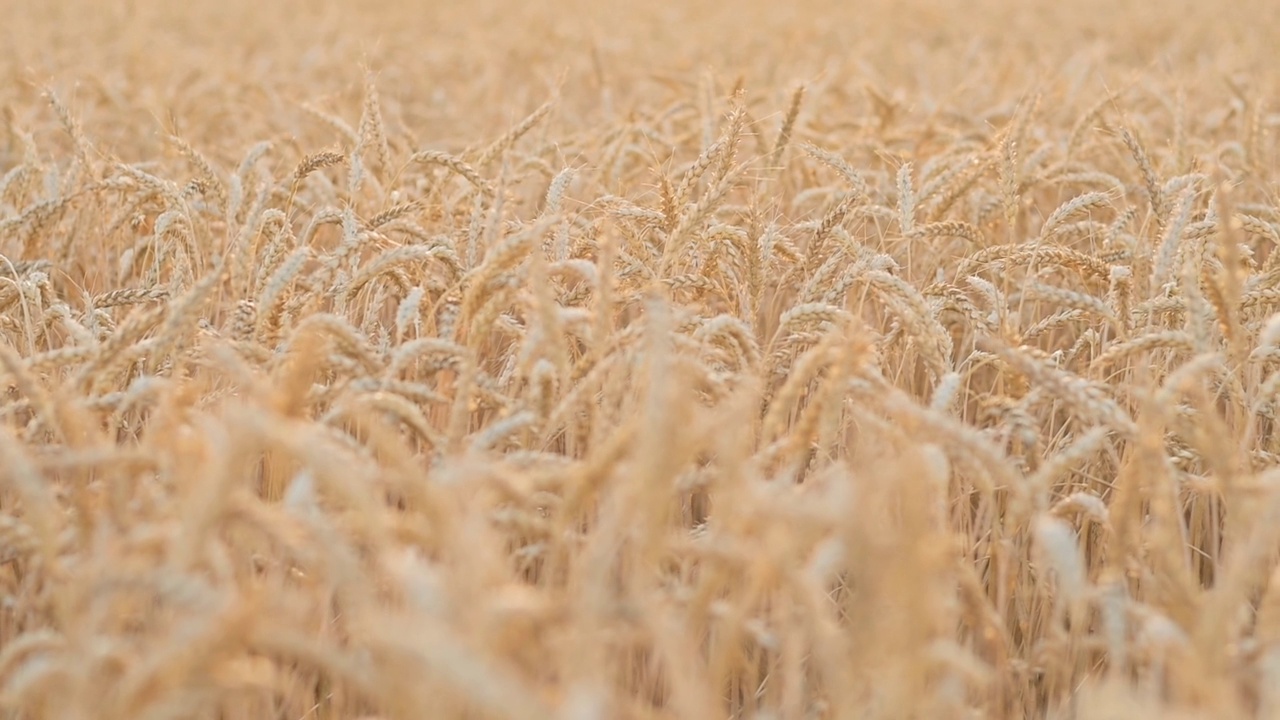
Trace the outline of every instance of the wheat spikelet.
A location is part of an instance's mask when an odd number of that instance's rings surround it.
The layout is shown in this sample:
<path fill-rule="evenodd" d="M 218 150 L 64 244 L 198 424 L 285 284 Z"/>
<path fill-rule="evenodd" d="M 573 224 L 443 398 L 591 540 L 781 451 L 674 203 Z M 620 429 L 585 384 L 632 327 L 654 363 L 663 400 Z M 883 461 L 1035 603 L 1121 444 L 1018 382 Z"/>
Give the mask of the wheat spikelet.
<path fill-rule="evenodd" d="M 496 140 L 477 156 L 475 164 L 480 167 L 485 167 L 497 159 L 519 140 L 548 116 L 557 104 L 557 98 L 552 98 L 541 105 L 519 123 L 512 127 L 501 137 Z"/>
<path fill-rule="evenodd" d="M 958 272 L 966 273 L 971 272 L 973 268 L 989 264 L 999 264 L 1005 266 L 1014 263 L 1023 263 L 1033 260 L 1040 264 L 1052 264 L 1075 272 L 1083 278 L 1109 279 L 1111 274 L 1110 265 L 1096 257 L 1068 248 L 1050 245 L 1025 246 L 1021 245 L 995 245 L 987 248 L 968 257 Z"/>
<path fill-rule="evenodd" d="M 91 299 L 90 303 L 94 308 L 103 309 L 127 305 L 167 300 L 170 296 L 169 290 L 159 288 L 130 288 L 112 291 L 98 295 Z"/>
<path fill-rule="evenodd" d="M 1127 128 L 1120 128 L 1120 135 L 1121 139 L 1130 153 L 1141 174 L 1152 210 L 1162 227 L 1166 208 L 1165 197 L 1157 175 L 1143 146 L 1132 132 Z"/>
<path fill-rule="evenodd" d="M 979 349 L 995 354 L 1029 379 L 1034 384 L 1044 387 L 1046 391 L 1068 404 L 1082 421 L 1095 424 L 1103 424 L 1123 436 L 1131 437 L 1137 434 L 1137 426 L 1125 411 L 1096 384 L 1074 374 L 1052 366 L 1043 360 L 1034 357 L 1024 348 L 1014 348 L 986 338 L 980 338 L 977 343 Z"/>
<path fill-rule="evenodd" d="M 1079 214 L 1088 213 L 1106 206 L 1110 204 L 1111 198 L 1107 193 L 1093 192 L 1078 196 L 1058 207 L 1045 221 L 1041 228 L 1040 235 L 1042 239 L 1051 238 L 1060 228 L 1067 219 Z"/>
<path fill-rule="evenodd" d="M 385 172 L 390 169 L 392 164 L 390 147 L 385 132 L 379 95 L 371 74 L 366 73 L 365 82 L 365 98 L 360 126 L 358 132 L 362 141 L 372 144 L 379 169 Z"/>
<path fill-rule="evenodd" d="M 218 203 L 218 207 L 225 213 L 229 210 L 229 200 L 227 187 L 208 159 L 192 147 L 187 141 L 175 136 L 170 136 L 169 141 L 175 144 L 196 170 L 199 174 L 199 179 L 207 189 L 212 191 Z"/>
<path fill-rule="evenodd" d="M 1083 311 L 1113 322 L 1118 322 L 1117 317 L 1111 307 L 1102 299 L 1089 294 L 1040 283 L 1031 283 L 1023 288 L 1022 296 L 1048 302 L 1055 306 Z"/>
<path fill-rule="evenodd" d="M 836 170 L 857 195 L 867 195 L 867 190 L 866 182 L 860 173 L 843 158 L 836 154 L 806 142 L 802 147 L 806 154 L 824 163 Z"/>
<path fill-rule="evenodd" d="M 806 91 L 806 86 L 801 84 L 794 91 L 786 114 L 770 154 L 770 166 L 781 170 L 783 156 L 790 143 L 800 112 Z"/>
<path fill-rule="evenodd" d="M 317 171 L 343 163 L 348 159 L 343 153 L 335 151 L 321 151 L 307 156 L 297 164 L 292 175 L 292 182 L 295 189 L 305 180 Z"/>
<path fill-rule="evenodd" d="M 977 246 L 981 247 L 985 245 L 985 240 L 982 231 L 966 222 L 958 221 L 945 221 L 916 227 L 909 233 L 912 239 L 923 239 L 939 237 L 955 237 L 964 239 Z"/>
<path fill-rule="evenodd" d="M 486 196 L 492 196 L 496 193 L 490 183 L 483 179 L 475 169 L 461 159 L 440 151 L 420 151 L 412 156 L 411 161 L 418 163 L 430 165 L 437 165 L 447 168 L 465 179 Z"/>
<path fill-rule="evenodd" d="M 356 294 L 367 284 L 384 275 L 390 275 L 401 266 L 419 264 L 431 259 L 450 254 L 449 248 L 415 246 L 399 247 L 384 253 L 360 269 L 344 288 L 344 294 L 348 299 Z"/>

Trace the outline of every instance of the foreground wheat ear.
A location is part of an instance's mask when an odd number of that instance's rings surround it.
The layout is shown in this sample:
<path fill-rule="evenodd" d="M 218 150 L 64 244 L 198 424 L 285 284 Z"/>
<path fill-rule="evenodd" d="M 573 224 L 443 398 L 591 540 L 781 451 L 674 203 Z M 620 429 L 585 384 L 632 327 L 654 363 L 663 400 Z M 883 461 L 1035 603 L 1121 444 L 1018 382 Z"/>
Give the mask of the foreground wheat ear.
<path fill-rule="evenodd" d="M 993 2 L 736 4 L 478 3 L 441 8 L 392 0 L 169 5 L 146 0 L 84 12 L 66 0 L 7 8 L 0 125 L 0 720 L 121 720 L 506 718 L 670 720 L 1268 718 L 1280 716 L 1280 223 L 1275 71 L 1258 60 L 1280 40 L 1269 6 L 1250 0 L 1225 8 L 1174 0 L 1161 12 L 1098 0 L 1061 8 Z"/>

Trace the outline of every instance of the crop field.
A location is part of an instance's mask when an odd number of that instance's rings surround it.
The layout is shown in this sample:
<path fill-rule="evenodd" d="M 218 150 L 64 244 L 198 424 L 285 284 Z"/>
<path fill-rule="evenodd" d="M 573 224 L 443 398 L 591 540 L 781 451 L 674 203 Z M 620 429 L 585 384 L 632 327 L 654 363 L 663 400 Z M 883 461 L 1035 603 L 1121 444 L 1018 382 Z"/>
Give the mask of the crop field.
<path fill-rule="evenodd" d="M 414 2 L 410 0 L 0 0 L 0 720 L 383 720 L 1280 719 L 1280 72 L 1274 2 L 915 0 Z"/>

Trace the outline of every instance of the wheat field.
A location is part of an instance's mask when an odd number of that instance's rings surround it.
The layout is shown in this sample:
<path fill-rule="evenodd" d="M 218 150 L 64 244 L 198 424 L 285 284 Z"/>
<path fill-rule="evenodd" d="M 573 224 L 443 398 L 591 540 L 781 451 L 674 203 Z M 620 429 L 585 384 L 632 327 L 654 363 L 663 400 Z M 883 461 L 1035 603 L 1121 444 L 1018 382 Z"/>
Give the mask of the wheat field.
<path fill-rule="evenodd" d="M 0 1 L 0 717 L 15 720 L 411 719 L 649 720 L 1280 718 L 1280 301 L 1279 92 L 1272 3 L 937 0 L 720 4 L 703 0 L 416 3 L 405 0 Z"/>

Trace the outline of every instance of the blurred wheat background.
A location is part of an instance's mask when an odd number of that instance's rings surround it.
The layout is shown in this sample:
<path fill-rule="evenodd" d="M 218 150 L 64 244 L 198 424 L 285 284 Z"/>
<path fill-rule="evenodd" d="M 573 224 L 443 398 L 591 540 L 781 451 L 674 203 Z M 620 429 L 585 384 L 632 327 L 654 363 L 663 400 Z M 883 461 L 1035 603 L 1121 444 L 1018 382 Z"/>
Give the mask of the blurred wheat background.
<path fill-rule="evenodd" d="M 1275 8 L 1268 2 L 824 2 L 547 2 L 0 0 L 0 717 L 17 719 L 416 718 L 799 720 L 834 718 L 1280 718 L 1280 281 Z"/>

